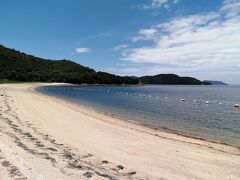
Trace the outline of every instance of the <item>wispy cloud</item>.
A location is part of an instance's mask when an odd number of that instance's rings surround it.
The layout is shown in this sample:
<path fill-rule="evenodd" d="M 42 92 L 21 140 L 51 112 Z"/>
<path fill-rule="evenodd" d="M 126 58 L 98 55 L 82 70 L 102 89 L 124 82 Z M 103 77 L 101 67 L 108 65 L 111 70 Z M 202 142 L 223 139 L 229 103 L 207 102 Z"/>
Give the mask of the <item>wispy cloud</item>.
<path fill-rule="evenodd" d="M 140 41 L 148 41 L 153 42 L 152 46 L 136 48 L 128 48 L 123 51 L 123 59 L 135 63 L 152 63 L 161 67 L 158 68 L 160 72 L 162 66 L 169 71 L 171 70 L 175 72 L 188 72 L 193 74 L 202 72 L 203 76 L 201 77 L 206 77 L 206 72 L 220 74 L 220 73 L 230 75 L 228 72 L 231 72 L 233 76 L 240 75 L 240 0 L 225 0 L 222 5 L 222 6 L 218 11 L 201 14 L 191 15 L 173 19 L 171 21 L 159 24 L 146 29 L 139 30 L 138 35 L 132 38 L 133 42 Z M 152 68 L 156 70 L 156 66 Z"/>
<path fill-rule="evenodd" d="M 155 28 L 149 28 L 147 29 L 143 29 L 139 30 L 138 36 L 133 37 L 132 40 L 135 42 L 141 40 L 149 40 L 153 39 L 157 32 L 157 29 Z"/>
<path fill-rule="evenodd" d="M 123 44 L 113 47 L 113 50 L 116 51 L 120 51 L 125 49 L 128 48 L 128 45 L 124 44 Z"/>
<path fill-rule="evenodd" d="M 88 48 L 83 47 L 79 47 L 75 49 L 75 53 L 81 54 L 85 53 L 89 53 L 90 51 L 90 49 Z"/>
<path fill-rule="evenodd" d="M 151 0 L 151 2 L 147 4 L 143 4 L 135 6 L 136 7 L 140 9 L 147 10 L 156 10 L 162 8 L 169 9 L 171 5 L 176 4 L 181 0 Z"/>

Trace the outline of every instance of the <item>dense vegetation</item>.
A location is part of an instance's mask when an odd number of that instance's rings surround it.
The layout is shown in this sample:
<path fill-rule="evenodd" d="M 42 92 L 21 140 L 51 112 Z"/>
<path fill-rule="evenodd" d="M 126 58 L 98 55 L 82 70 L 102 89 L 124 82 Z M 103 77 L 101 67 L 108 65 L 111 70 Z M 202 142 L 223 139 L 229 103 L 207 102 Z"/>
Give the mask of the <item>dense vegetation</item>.
<path fill-rule="evenodd" d="M 138 80 L 127 77 L 122 77 L 107 73 L 101 72 L 96 72 L 92 69 L 83 66 L 68 60 L 48 60 L 36 57 L 22 53 L 13 49 L 10 49 L 0 45 L 0 80 L 5 81 L 42 82 L 60 82 L 75 83 L 79 84 L 83 83 L 92 84 L 134 84 L 138 83 Z"/>
<path fill-rule="evenodd" d="M 71 61 L 67 60 L 49 60 L 36 57 L 11 49 L 5 47 L 0 44 L 0 83 L 11 82 L 62 82 L 78 84 L 136 84 L 140 82 L 144 84 L 172 84 L 179 85 L 177 84 L 190 85 L 198 85 L 204 83 L 199 80 L 189 77 L 180 77 L 176 75 L 172 74 L 162 74 L 154 76 L 132 77 L 123 77 L 103 72 L 97 72 L 94 70 Z"/>
<path fill-rule="evenodd" d="M 174 74 L 158 74 L 160 75 L 152 76 L 143 76 L 138 79 L 146 84 L 161 84 L 178 85 L 200 85 L 204 83 L 199 80 L 191 77 L 180 77 Z"/>

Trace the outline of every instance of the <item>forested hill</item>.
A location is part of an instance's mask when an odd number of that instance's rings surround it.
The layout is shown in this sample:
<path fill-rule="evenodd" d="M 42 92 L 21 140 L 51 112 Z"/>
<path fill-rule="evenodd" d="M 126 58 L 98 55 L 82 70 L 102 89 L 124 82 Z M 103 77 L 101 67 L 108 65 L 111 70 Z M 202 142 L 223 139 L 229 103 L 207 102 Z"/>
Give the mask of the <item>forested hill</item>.
<path fill-rule="evenodd" d="M 138 83 L 138 80 L 127 77 L 122 77 L 107 73 L 101 72 L 97 72 L 92 69 L 83 66 L 71 61 L 67 60 L 49 60 L 36 57 L 11 49 L 5 47 L 0 44 L 0 79 L 7 81 L 35 82 L 61 82 L 81 84 L 83 83 L 92 84 L 134 84 Z"/>
<path fill-rule="evenodd" d="M 154 76 L 132 77 L 127 76 L 123 77 L 103 72 L 97 72 L 94 70 L 71 61 L 67 60 L 52 60 L 44 59 L 29 55 L 0 45 L 0 81 L 9 82 L 7 81 L 32 82 L 62 82 L 78 84 L 119 84 L 136 84 L 140 82 L 144 84 L 153 84 L 188 85 L 194 85 L 205 84 L 197 79 L 189 77 L 180 77 L 176 75 L 172 74 L 161 74 Z"/>
<path fill-rule="evenodd" d="M 174 74 L 158 74 L 160 75 L 150 76 L 144 76 L 139 78 L 140 81 L 145 83 L 146 84 L 160 84 L 177 85 L 196 85 L 207 84 L 209 83 L 205 83 L 195 78 L 189 77 L 180 77 Z"/>

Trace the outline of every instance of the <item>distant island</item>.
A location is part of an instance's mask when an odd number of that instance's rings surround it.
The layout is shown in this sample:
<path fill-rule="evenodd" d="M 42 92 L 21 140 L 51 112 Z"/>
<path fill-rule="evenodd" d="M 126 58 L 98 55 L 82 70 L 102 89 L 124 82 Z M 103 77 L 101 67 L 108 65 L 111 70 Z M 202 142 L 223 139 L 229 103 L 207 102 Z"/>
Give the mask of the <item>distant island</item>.
<path fill-rule="evenodd" d="M 189 77 L 180 77 L 174 74 L 158 74 L 160 75 L 150 76 L 144 76 L 139 78 L 140 81 L 145 83 L 146 84 L 157 84 L 180 85 L 200 85 L 202 84 L 207 85 L 210 83 L 206 83 L 199 80 L 195 78 Z"/>
<path fill-rule="evenodd" d="M 205 80 L 202 82 L 209 83 L 212 85 L 229 85 L 221 81 Z"/>
<path fill-rule="evenodd" d="M 202 85 L 200 84 L 208 85 L 213 84 L 209 81 L 201 81 L 195 78 L 189 77 L 180 77 L 174 74 L 161 74 L 153 76 L 133 77 L 135 76 L 120 76 L 104 72 L 97 72 L 91 68 L 85 67 L 72 61 L 68 60 L 55 60 L 45 59 L 26 54 L 22 52 L 11 49 L 0 45 L 0 82 L 60 82 L 78 84 L 114 84 L 118 85 L 129 84 L 153 84 L 186 85 Z"/>

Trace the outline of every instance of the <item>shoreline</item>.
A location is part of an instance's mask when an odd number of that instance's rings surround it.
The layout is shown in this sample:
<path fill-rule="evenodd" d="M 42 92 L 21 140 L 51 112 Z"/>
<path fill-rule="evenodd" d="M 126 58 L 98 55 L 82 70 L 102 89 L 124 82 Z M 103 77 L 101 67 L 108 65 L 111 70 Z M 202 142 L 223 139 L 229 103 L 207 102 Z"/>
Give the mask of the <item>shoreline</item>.
<path fill-rule="evenodd" d="M 238 179 L 240 175 L 239 169 L 240 165 L 240 150 L 234 147 L 217 143 L 209 142 L 205 140 L 191 138 L 176 134 L 162 131 L 150 128 L 137 123 L 126 121 L 95 111 L 90 108 L 37 92 L 34 88 L 41 86 L 51 85 L 53 84 L 39 83 L 37 84 L 27 83 L 25 84 L 10 84 L 0 85 L 0 176 L 7 180 L 19 178 L 36 179 L 121 179 L 135 179 L 139 180 L 156 179 Z"/>
<path fill-rule="evenodd" d="M 197 140 L 204 141 L 215 144 L 220 144 L 225 146 L 229 146 L 235 148 L 239 150 L 239 153 L 235 153 L 238 155 L 239 154 L 240 156 L 240 146 L 226 143 L 224 142 L 219 141 L 201 137 L 196 135 L 190 134 L 192 133 L 187 133 L 172 129 L 165 127 L 156 127 L 153 125 L 142 122 L 138 122 L 134 120 L 129 119 L 117 116 L 117 115 L 98 110 L 93 107 L 88 106 L 83 104 L 69 101 L 63 98 L 61 98 L 49 95 L 44 93 L 36 89 L 41 87 L 50 86 L 48 85 L 44 85 L 42 86 L 38 86 L 33 89 L 31 89 L 33 92 L 38 93 L 45 96 L 50 97 L 57 101 L 61 100 L 61 101 L 70 103 L 80 107 L 80 109 L 84 109 L 88 111 L 87 114 L 87 115 L 91 115 L 91 112 L 104 115 L 108 117 L 114 118 L 117 121 L 122 121 L 144 127 L 149 128 L 149 129 L 154 131 L 155 132 L 162 132 L 171 134 Z M 50 85 L 51 86 L 65 85 L 70 86 L 74 86 L 74 84 L 62 83 Z"/>

